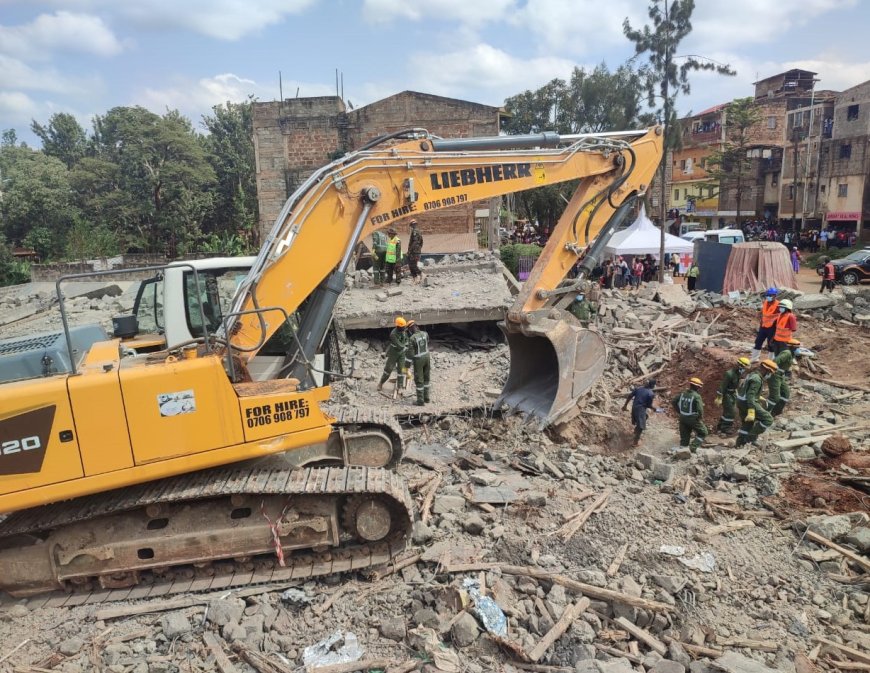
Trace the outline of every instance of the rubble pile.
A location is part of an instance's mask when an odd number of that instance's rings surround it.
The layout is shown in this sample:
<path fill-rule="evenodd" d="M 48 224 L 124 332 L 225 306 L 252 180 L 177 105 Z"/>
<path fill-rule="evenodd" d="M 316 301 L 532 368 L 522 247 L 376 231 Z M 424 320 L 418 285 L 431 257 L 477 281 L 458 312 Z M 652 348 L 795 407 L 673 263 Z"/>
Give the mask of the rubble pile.
<path fill-rule="evenodd" d="M 837 322 L 844 321 L 865 326 L 870 326 L 870 287 L 847 287 L 843 286 L 836 293 L 816 294 L 805 294 L 796 298 L 794 302 L 795 311 L 802 315 L 808 315 L 820 320 L 831 322 Z"/>

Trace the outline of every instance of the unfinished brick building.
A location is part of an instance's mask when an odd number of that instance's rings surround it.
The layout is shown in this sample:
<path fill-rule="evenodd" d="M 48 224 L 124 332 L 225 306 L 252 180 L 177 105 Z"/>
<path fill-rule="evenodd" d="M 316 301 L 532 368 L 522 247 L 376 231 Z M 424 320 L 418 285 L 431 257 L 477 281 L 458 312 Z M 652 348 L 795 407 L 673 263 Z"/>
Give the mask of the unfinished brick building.
<path fill-rule="evenodd" d="M 501 108 L 411 91 L 405 91 L 360 108 L 349 110 L 339 96 L 330 96 L 288 99 L 281 101 L 254 103 L 253 117 L 260 227 L 261 234 L 269 231 L 286 199 L 313 171 L 346 152 L 360 147 L 377 136 L 411 127 L 421 127 L 441 137 L 465 137 L 498 135 Z M 461 235 L 474 239 L 475 209 L 487 208 L 488 204 L 470 204 L 417 216 L 423 236 L 429 233 Z"/>

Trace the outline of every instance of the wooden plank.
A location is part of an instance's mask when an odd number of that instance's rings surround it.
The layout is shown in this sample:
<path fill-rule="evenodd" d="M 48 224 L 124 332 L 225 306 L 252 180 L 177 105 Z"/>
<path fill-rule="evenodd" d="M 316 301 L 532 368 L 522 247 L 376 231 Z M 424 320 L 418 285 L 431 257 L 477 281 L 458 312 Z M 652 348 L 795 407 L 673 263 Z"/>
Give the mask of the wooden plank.
<path fill-rule="evenodd" d="M 209 602 L 210 598 L 200 597 L 189 597 L 185 598 L 163 601 L 154 601 L 139 605 L 128 605 L 117 607 L 106 608 L 95 612 L 94 619 L 104 621 L 119 618 L 186 608 L 205 604 Z"/>
<path fill-rule="evenodd" d="M 206 630 L 202 635 L 203 640 L 209 649 L 215 660 L 215 664 L 222 673 L 237 673 L 237 669 L 229 659 L 214 635 Z"/>
<path fill-rule="evenodd" d="M 621 546 L 616 555 L 613 561 L 607 569 L 606 574 L 608 577 L 612 577 L 616 575 L 626 555 L 628 544 L 626 543 Z"/>
<path fill-rule="evenodd" d="M 821 435 L 806 437 L 783 440 L 773 442 L 773 445 L 781 449 L 788 449 L 802 446 L 825 440 L 832 436 L 830 433 L 825 435 Z"/>
<path fill-rule="evenodd" d="M 866 571 L 870 571 L 870 560 L 857 554 L 808 529 L 806 533 L 806 538 L 835 550 L 842 555 L 858 564 Z"/>
<path fill-rule="evenodd" d="M 565 632 L 579 615 L 588 608 L 590 604 L 590 600 L 584 597 L 575 603 L 566 607 L 558 621 L 543 637 L 535 646 L 528 655 L 532 662 L 537 662 L 546 652 Z"/>
<path fill-rule="evenodd" d="M 644 643 L 654 651 L 663 656 L 667 655 L 667 646 L 657 638 L 643 628 L 637 626 L 624 617 L 618 617 L 613 621 L 638 640 Z"/>
<path fill-rule="evenodd" d="M 821 637 L 815 637 L 814 640 L 821 644 L 835 649 L 843 653 L 851 659 L 864 663 L 870 663 L 870 654 L 867 654 L 855 649 L 829 640 Z"/>
<path fill-rule="evenodd" d="M 696 540 L 704 542 L 708 542 L 717 535 L 729 532 L 733 532 L 741 529 L 756 526 L 753 521 L 746 519 L 732 521 L 709 527 L 695 535 Z"/>
<path fill-rule="evenodd" d="M 654 611 L 667 612 L 675 612 L 675 607 L 667 604 L 638 597 L 612 590 L 601 588 L 575 580 L 566 576 L 541 570 L 536 568 L 496 563 L 471 563 L 467 564 L 447 564 L 442 567 L 442 571 L 449 573 L 464 573 L 498 569 L 505 574 L 524 576 L 555 583 L 591 598 L 608 602 L 613 602 Z"/>

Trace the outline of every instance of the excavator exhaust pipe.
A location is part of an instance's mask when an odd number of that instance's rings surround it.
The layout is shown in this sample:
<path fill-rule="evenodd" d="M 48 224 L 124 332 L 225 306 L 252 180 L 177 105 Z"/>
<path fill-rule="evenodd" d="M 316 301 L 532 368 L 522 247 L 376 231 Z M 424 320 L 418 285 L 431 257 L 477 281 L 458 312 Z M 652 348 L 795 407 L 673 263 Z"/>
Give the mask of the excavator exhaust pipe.
<path fill-rule="evenodd" d="M 528 324 L 520 325 L 506 321 L 499 324 L 507 339 L 510 350 L 510 369 L 507 381 L 495 405 L 523 414 L 543 427 L 568 420 L 578 413 L 577 401 L 601 376 L 605 368 L 607 353 L 603 338 L 598 334 L 582 327 L 573 316 L 564 311 L 551 308 L 533 312 Z"/>

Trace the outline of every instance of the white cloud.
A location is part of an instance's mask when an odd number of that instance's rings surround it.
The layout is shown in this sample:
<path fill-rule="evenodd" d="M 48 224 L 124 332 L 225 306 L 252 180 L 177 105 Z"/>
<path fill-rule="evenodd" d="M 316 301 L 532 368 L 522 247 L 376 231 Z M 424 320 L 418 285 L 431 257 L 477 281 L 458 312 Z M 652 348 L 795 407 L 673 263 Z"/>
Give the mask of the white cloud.
<path fill-rule="evenodd" d="M 456 21 L 460 23 L 476 25 L 488 22 L 503 20 L 508 13 L 516 10 L 516 0 L 429 0 L 422 2 L 411 0 L 363 0 L 363 17 L 370 22 L 387 22 L 398 19 L 412 20 L 417 21 L 421 20 Z"/>
<path fill-rule="evenodd" d="M 219 39 L 234 41 L 268 26 L 281 22 L 287 16 L 300 13 L 318 0 L 108 0 L 53 0 L 54 4 L 73 5 L 125 17 L 140 26 L 155 30 L 185 29 Z"/>
<path fill-rule="evenodd" d="M 793 28 L 809 24 L 812 20 L 828 12 L 855 6 L 858 0 L 802 0 L 798 3 L 785 0 L 729 0 L 725 9 L 719 2 L 698 2 L 693 19 L 693 33 L 687 41 L 704 49 L 733 48 L 738 45 L 770 42 L 775 37 L 780 38 Z"/>
<path fill-rule="evenodd" d="M 252 95 L 261 100 L 279 99 L 278 81 L 267 85 L 229 73 L 224 73 L 194 81 L 180 78 L 169 87 L 160 89 L 148 88 L 133 96 L 133 102 L 161 114 L 167 109 L 177 109 L 188 116 L 196 123 L 201 115 L 210 113 L 213 106 L 227 102 L 242 102 Z M 334 94 L 334 85 L 304 83 L 285 79 L 283 84 L 285 97 L 293 97 L 298 87 L 302 96 L 317 96 Z"/>
<path fill-rule="evenodd" d="M 0 90 L 14 89 L 36 91 L 43 91 L 75 95 L 84 92 L 93 93 L 95 89 L 101 88 L 102 84 L 98 78 L 84 79 L 63 74 L 52 67 L 45 67 L 35 68 L 15 58 L 0 54 Z"/>
<path fill-rule="evenodd" d="M 17 124 L 28 123 L 37 112 L 40 106 L 26 94 L 18 91 L 0 91 L 0 123 L 0 127 L 6 128 Z"/>
<path fill-rule="evenodd" d="M 647 13 L 638 13 L 640 6 L 636 0 L 528 0 L 523 8 L 511 17 L 511 22 L 520 28 L 526 28 L 536 35 L 542 48 L 563 50 L 572 53 L 592 54 L 603 46 L 622 44 L 629 52 L 630 46 L 622 32 L 623 21 L 627 17 L 635 24 L 642 24 Z"/>
<path fill-rule="evenodd" d="M 416 53 L 410 59 L 410 69 L 417 82 L 416 87 L 421 91 L 450 96 L 470 96 L 476 100 L 482 95 L 487 96 L 489 104 L 501 104 L 505 97 L 512 95 L 525 88 L 536 88 L 557 77 L 568 78 L 575 64 L 570 60 L 554 57 L 542 57 L 527 59 L 518 58 L 488 44 L 481 43 L 463 50 L 446 53 Z"/>
<path fill-rule="evenodd" d="M 110 56 L 119 53 L 122 48 L 121 43 L 100 17 L 63 11 L 58 11 L 53 14 L 41 14 L 29 23 L 17 26 L 0 26 L 0 52 L 29 60 L 48 60 L 54 52 L 78 52 L 106 56 Z"/>

